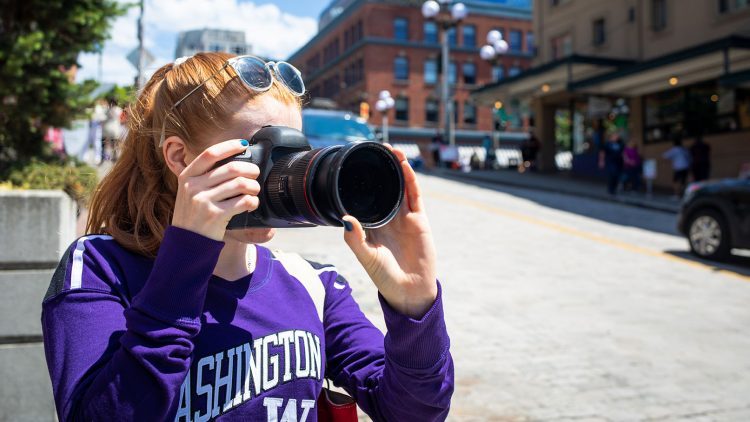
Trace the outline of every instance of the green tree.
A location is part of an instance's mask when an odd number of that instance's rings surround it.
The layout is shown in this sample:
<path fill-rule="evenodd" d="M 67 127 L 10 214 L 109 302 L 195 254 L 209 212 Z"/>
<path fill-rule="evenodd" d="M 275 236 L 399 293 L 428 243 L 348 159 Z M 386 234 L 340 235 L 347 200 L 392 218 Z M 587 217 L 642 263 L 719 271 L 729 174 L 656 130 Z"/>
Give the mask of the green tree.
<path fill-rule="evenodd" d="M 122 5 L 113 0 L 0 0 L 0 179 L 6 176 L 10 165 L 27 162 L 33 157 L 44 156 L 43 132 L 47 126 L 66 127 L 90 105 L 89 95 L 97 85 L 93 80 L 76 85 L 71 74 L 77 67 L 77 58 L 80 52 L 92 52 L 109 37 L 110 26 L 115 17 L 123 15 L 130 5 Z"/>

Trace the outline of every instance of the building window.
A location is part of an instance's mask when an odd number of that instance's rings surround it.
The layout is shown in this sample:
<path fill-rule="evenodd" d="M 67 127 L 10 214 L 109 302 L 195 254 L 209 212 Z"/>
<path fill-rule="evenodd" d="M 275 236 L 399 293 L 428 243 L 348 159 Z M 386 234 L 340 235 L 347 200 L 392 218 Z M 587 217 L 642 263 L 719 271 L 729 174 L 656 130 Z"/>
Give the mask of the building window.
<path fill-rule="evenodd" d="M 522 71 L 522 69 L 518 66 L 512 66 L 509 70 L 508 75 L 509 77 L 513 77 L 519 75 Z"/>
<path fill-rule="evenodd" d="M 476 27 L 473 25 L 465 25 L 462 27 L 463 37 L 463 47 L 476 47 Z"/>
<path fill-rule="evenodd" d="M 594 46 L 601 46 L 605 43 L 606 39 L 605 23 L 605 19 L 601 18 L 594 21 L 592 27 L 593 31 L 593 35 L 592 40 Z"/>
<path fill-rule="evenodd" d="M 534 34 L 531 30 L 526 33 L 526 51 L 531 54 L 535 56 L 536 52 Z"/>
<path fill-rule="evenodd" d="M 424 33 L 424 42 L 430 44 L 436 44 L 439 42 L 438 38 L 438 34 L 437 23 L 430 21 L 424 23 L 423 29 Z"/>
<path fill-rule="evenodd" d="M 718 10 L 720 14 L 730 13 L 750 7 L 750 0 L 718 0 Z"/>
<path fill-rule="evenodd" d="M 509 34 L 509 50 L 515 52 L 522 52 L 522 32 L 519 30 L 511 30 Z"/>
<path fill-rule="evenodd" d="M 457 32 L 455 27 L 453 27 L 448 30 L 448 41 L 450 46 L 453 47 L 457 46 Z"/>
<path fill-rule="evenodd" d="M 246 48 L 241 46 L 238 46 L 234 47 L 232 52 L 237 55 L 242 55 L 246 54 Z"/>
<path fill-rule="evenodd" d="M 452 111 L 453 119 L 455 124 L 458 124 L 459 109 L 459 105 L 458 101 L 454 100 L 452 102 Z"/>
<path fill-rule="evenodd" d="M 427 99 L 425 105 L 425 120 L 428 122 L 439 122 L 439 102 L 434 99 Z"/>
<path fill-rule="evenodd" d="M 628 11 L 628 22 L 632 23 L 635 22 L 636 18 L 636 14 L 635 7 L 630 7 Z"/>
<path fill-rule="evenodd" d="M 210 51 L 215 52 L 219 52 L 223 51 L 222 48 L 222 46 L 217 44 L 214 44 L 210 46 Z"/>
<path fill-rule="evenodd" d="M 504 78 L 504 67 L 501 65 L 494 65 L 492 69 L 492 78 L 493 82 L 496 82 Z"/>
<path fill-rule="evenodd" d="M 395 100 L 395 116 L 396 120 L 401 121 L 409 121 L 409 101 L 407 97 L 397 97 Z"/>
<path fill-rule="evenodd" d="M 666 0 L 652 0 L 651 6 L 652 14 L 651 26 L 653 31 L 660 31 L 665 29 L 667 25 L 667 7 Z"/>
<path fill-rule="evenodd" d="M 469 62 L 463 64 L 462 70 L 463 76 L 463 83 L 469 85 L 476 84 L 476 64 Z"/>
<path fill-rule="evenodd" d="M 394 19 L 394 39 L 406 41 L 409 39 L 408 28 L 408 19 L 399 17 Z"/>
<path fill-rule="evenodd" d="M 464 103 L 463 112 L 463 120 L 465 124 L 476 124 L 476 106 L 468 101 Z"/>
<path fill-rule="evenodd" d="M 429 59 L 424 62 L 424 82 L 427 84 L 436 84 L 438 81 L 438 64 L 436 59 Z"/>
<path fill-rule="evenodd" d="M 407 57 L 396 57 L 394 60 L 394 78 L 397 80 L 408 80 L 409 72 L 409 65 Z"/>
<path fill-rule="evenodd" d="M 457 67 L 456 62 L 452 61 L 449 64 L 448 76 L 449 82 L 450 84 L 455 85 L 457 82 Z"/>
<path fill-rule="evenodd" d="M 555 60 L 570 56 L 572 53 L 572 38 L 570 34 L 566 34 L 551 39 L 551 46 L 552 56 L 553 60 Z"/>

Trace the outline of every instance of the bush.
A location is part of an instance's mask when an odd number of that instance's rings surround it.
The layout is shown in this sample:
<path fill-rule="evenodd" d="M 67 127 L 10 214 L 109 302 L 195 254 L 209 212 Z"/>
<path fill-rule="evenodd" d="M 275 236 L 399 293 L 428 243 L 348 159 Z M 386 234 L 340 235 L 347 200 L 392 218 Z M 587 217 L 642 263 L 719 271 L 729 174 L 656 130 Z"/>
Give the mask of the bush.
<path fill-rule="evenodd" d="M 33 158 L 29 163 L 21 167 L 11 170 L 8 179 L 13 188 L 62 190 L 76 200 L 81 207 L 86 205 L 98 182 L 98 178 L 96 169 L 76 161 L 71 160 L 66 162 L 44 162 Z"/>

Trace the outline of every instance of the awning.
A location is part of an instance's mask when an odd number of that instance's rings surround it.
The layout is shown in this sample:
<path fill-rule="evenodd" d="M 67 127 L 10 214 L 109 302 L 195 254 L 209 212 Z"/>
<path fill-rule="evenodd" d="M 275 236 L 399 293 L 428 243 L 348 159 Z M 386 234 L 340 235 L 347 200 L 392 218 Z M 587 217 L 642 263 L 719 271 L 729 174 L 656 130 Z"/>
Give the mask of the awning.
<path fill-rule="evenodd" d="M 672 82 L 680 85 L 690 84 L 707 80 L 734 76 L 741 79 L 745 71 L 750 69 L 750 38 L 739 36 L 730 36 L 621 68 L 608 73 L 572 83 L 569 88 L 582 93 L 632 96 L 637 96 L 661 91 L 670 88 L 670 78 L 678 78 Z"/>
<path fill-rule="evenodd" d="M 571 83 L 605 73 L 610 72 L 614 69 L 634 63 L 632 61 L 579 55 L 572 55 L 524 71 L 516 76 L 503 79 L 499 81 L 485 85 L 473 91 L 472 95 L 478 103 L 491 104 L 500 99 L 506 99 L 515 97 L 539 95 L 547 95 L 567 91 Z"/>

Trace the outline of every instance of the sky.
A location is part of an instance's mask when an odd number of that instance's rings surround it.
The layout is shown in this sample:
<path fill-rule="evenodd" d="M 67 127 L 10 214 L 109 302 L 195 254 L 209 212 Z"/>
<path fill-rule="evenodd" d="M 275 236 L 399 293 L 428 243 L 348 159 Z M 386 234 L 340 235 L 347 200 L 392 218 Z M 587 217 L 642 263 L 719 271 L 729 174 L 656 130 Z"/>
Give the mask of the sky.
<path fill-rule="evenodd" d="M 331 0 L 145 0 L 145 17 L 144 21 L 145 47 L 156 59 L 146 70 L 147 77 L 163 64 L 173 61 L 177 35 L 179 31 L 206 28 L 215 28 L 245 31 L 247 42 L 253 45 L 253 53 L 268 57 L 285 59 L 314 36 L 317 31 L 317 17 Z M 139 9 L 134 7 L 124 16 L 114 21 L 110 32 L 111 38 L 105 43 L 102 62 L 102 83 L 132 84 L 137 71 L 126 58 L 127 54 L 137 47 L 137 21 Z M 77 76 L 78 81 L 98 78 L 98 54 L 81 54 L 78 61 L 81 66 Z M 117 0 L 125 3 L 133 0 Z"/>

